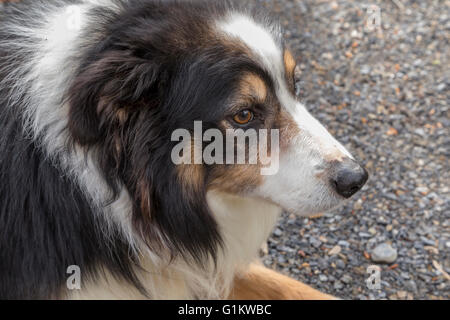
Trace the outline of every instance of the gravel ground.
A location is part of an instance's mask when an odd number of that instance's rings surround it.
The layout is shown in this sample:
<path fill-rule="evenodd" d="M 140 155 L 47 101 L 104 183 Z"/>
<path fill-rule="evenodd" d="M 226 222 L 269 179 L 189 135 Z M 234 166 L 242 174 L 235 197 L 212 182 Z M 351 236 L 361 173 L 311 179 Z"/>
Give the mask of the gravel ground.
<path fill-rule="evenodd" d="M 269 0 L 254 0 L 278 15 L 287 30 L 286 38 L 299 63 L 297 72 L 299 96 L 315 116 L 366 165 L 371 174 L 370 180 L 363 190 L 343 207 L 320 218 L 305 219 L 284 215 L 268 244 L 267 253 L 263 259 L 265 264 L 323 291 L 345 299 L 450 299 L 450 247 L 449 130 L 450 74 L 449 65 L 450 1 L 391 0 L 387 1 Z M 381 290 L 372 290 L 366 287 L 367 267 L 377 264 L 381 269 Z M 378 6 L 381 11 L 380 28 L 366 26 L 370 13 L 363 3 Z"/>

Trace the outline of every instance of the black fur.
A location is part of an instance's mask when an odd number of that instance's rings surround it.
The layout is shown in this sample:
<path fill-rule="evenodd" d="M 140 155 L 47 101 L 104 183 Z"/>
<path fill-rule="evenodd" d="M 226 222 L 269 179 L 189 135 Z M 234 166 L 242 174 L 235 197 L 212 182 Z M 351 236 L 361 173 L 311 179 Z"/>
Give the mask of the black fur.
<path fill-rule="evenodd" d="M 159 250 L 166 246 L 173 257 L 180 256 L 200 263 L 209 257 L 214 258 L 221 243 L 218 227 L 209 211 L 205 198 L 209 168 L 205 168 L 203 187 L 199 192 L 190 192 L 180 181 L 177 169 L 169 159 L 174 143 L 170 140 L 172 131 L 179 128 L 193 129 L 194 120 L 202 120 L 206 129 L 216 126 L 226 112 L 224 108 L 242 72 L 251 71 L 259 74 L 270 84 L 270 76 L 248 57 L 243 47 L 230 47 L 216 40 L 207 26 L 209 18 L 222 15 L 229 4 L 198 1 L 188 2 L 170 1 L 130 1 L 119 14 L 104 9 L 90 13 L 96 23 L 85 32 L 86 46 L 80 49 L 79 64 L 65 98 L 70 105 L 68 129 L 71 135 L 68 148 L 78 145 L 95 154 L 97 163 L 113 194 L 112 201 L 117 197 L 121 184 L 126 187 L 133 201 L 133 218 L 136 230 L 153 250 Z M 129 255 L 130 248 L 117 231 L 109 240 L 100 231 L 106 223 L 92 207 L 79 186 L 61 170 L 59 164 L 50 161 L 35 141 L 25 136 L 22 129 L 21 101 L 26 99 L 26 90 L 16 106 L 11 104 L 9 87 L 0 88 L 0 246 L 0 298 L 50 298 L 60 296 L 65 284 L 67 266 L 74 264 L 94 278 L 102 266 L 140 287 L 132 269 L 137 258 Z M 7 77 L 7 71 L 14 68 L 10 61 L 0 59 L 0 77 Z M 27 58 L 18 52 L 14 63 L 25 63 Z M 32 11 L 31 1 L 22 6 Z M 0 46 L 0 56 L 9 48 Z M 7 33 L 0 32 L 0 37 L 8 37 Z"/>
<path fill-rule="evenodd" d="M 0 116 L 0 126 L 2 134 L 0 140 L 0 299 L 56 298 L 60 296 L 67 277 L 66 270 L 71 265 L 77 265 L 81 268 L 84 280 L 97 276 L 103 266 L 118 276 L 124 277 L 139 286 L 132 270 L 134 258 L 129 255 L 130 249 L 125 241 L 120 237 L 118 231 L 112 240 L 108 240 L 98 227 L 106 223 L 94 212 L 79 188 L 58 169 L 56 164 L 50 162 L 32 140 L 24 137 L 20 120 L 16 119 L 6 110 L 3 98 Z"/>

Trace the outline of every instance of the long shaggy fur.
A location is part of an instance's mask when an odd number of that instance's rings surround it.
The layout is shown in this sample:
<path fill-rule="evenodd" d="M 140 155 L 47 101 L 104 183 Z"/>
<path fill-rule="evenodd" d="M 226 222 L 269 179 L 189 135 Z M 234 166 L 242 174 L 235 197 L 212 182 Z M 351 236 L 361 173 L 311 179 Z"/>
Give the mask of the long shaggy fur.
<path fill-rule="evenodd" d="M 5 5 L 0 15 L 0 165 L 0 298 L 53 298 L 63 296 L 67 266 L 78 265 L 86 276 L 84 282 L 95 281 L 101 269 L 127 281 L 149 296 L 136 275 L 142 255 L 153 256 L 152 263 L 179 261 L 178 268 L 194 275 L 214 269 L 223 243 L 217 225 L 206 204 L 206 180 L 195 193 L 185 190 L 170 159 L 171 144 L 170 135 L 175 128 L 189 128 L 205 109 L 222 103 L 234 88 L 229 85 L 245 69 L 263 72 L 237 48 L 232 49 L 215 40 L 206 26 L 210 18 L 224 15 L 231 7 L 226 3 L 163 1 L 54 1 L 35 0 Z M 67 5 L 78 5 L 82 12 L 81 30 L 65 31 Z M 206 122 L 213 121 L 219 113 L 212 111 Z M 207 97 L 204 92 L 220 93 Z"/>

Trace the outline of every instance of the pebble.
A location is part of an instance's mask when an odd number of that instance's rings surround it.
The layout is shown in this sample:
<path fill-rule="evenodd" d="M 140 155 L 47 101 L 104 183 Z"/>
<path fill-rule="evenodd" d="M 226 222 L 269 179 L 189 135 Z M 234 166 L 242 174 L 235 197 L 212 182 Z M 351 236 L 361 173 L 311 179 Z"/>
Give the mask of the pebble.
<path fill-rule="evenodd" d="M 397 250 L 396 250 L 390 245 L 386 243 L 383 243 L 375 248 L 371 253 L 371 257 L 372 261 L 382 263 L 394 263 L 397 258 Z"/>
<path fill-rule="evenodd" d="M 342 282 L 346 284 L 350 284 L 353 280 L 353 278 L 352 277 L 348 275 L 344 275 L 341 279 Z"/>
<path fill-rule="evenodd" d="M 319 275 L 319 279 L 321 282 L 325 282 L 328 281 L 328 277 L 325 275 L 321 275 L 323 274 Z"/>
<path fill-rule="evenodd" d="M 317 248 L 321 246 L 322 242 L 317 239 L 318 238 L 312 237 L 309 240 L 310 244 L 314 247 Z"/>
<path fill-rule="evenodd" d="M 448 86 L 444 83 L 439 84 L 436 88 L 437 90 L 438 91 L 444 91 L 446 88 Z"/>
<path fill-rule="evenodd" d="M 350 246 L 349 242 L 348 242 L 344 240 L 339 240 L 338 243 L 339 246 L 344 247 L 348 247 Z"/>
<path fill-rule="evenodd" d="M 398 290 L 397 295 L 400 299 L 406 299 L 406 298 L 408 294 L 406 291 L 399 291 Z"/>
<path fill-rule="evenodd" d="M 339 260 L 336 261 L 336 266 L 340 269 L 344 269 L 346 266 L 347 265 L 343 262 L 345 261 Z"/>
<path fill-rule="evenodd" d="M 344 284 L 342 282 L 338 281 L 337 280 L 334 284 L 334 286 L 333 286 L 335 290 L 342 290 L 340 289 L 344 288 Z"/>
<path fill-rule="evenodd" d="M 417 292 L 417 285 L 415 281 L 413 280 L 409 280 L 405 282 L 405 288 L 409 290 L 407 291 L 413 292 L 413 293 Z"/>
<path fill-rule="evenodd" d="M 281 229 L 277 228 L 276 228 L 273 233 L 274 233 L 274 235 L 278 237 L 282 236 L 283 232 Z"/>
<path fill-rule="evenodd" d="M 328 253 L 330 255 L 336 255 L 340 253 L 342 249 L 339 245 L 337 245 L 331 249 Z"/>

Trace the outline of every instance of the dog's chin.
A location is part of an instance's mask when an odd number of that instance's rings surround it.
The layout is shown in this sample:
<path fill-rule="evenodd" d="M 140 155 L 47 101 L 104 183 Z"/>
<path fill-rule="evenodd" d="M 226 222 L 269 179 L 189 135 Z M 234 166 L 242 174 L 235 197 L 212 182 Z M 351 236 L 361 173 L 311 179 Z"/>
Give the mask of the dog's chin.
<path fill-rule="evenodd" d="M 289 214 L 292 214 L 298 217 L 309 218 L 317 218 L 322 216 L 328 213 L 335 213 L 336 209 L 342 207 L 345 202 L 344 200 L 335 198 L 332 200 L 315 205 L 316 206 L 303 203 L 298 205 L 294 207 L 288 208 L 281 206 L 282 209 Z"/>
<path fill-rule="evenodd" d="M 302 201 L 297 202 L 286 201 L 290 204 L 282 203 L 285 201 L 279 201 L 275 200 L 270 197 L 262 197 L 251 193 L 247 194 L 234 194 L 218 190 L 209 190 L 208 195 L 210 196 L 215 195 L 224 198 L 232 199 L 236 203 L 246 203 L 250 207 L 261 208 L 261 206 L 265 206 L 273 208 L 278 208 L 280 212 L 285 212 L 289 214 L 292 214 L 298 217 L 311 218 L 320 217 L 327 213 L 331 213 L 342 206 L 345 202 L 345 199 L 332 194 L 320 198 L 310 202 Z"/>

